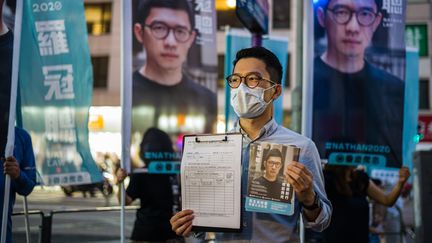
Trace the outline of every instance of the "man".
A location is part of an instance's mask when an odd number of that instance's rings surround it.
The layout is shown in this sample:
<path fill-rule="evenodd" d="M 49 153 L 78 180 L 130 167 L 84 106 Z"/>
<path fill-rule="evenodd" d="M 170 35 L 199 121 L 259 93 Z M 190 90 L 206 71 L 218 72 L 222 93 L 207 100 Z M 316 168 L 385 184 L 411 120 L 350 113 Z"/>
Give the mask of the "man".
<path fill-rule="evenodd" d="M 249 193 L 251 196 L 255 196 L 259 198 L 266 199 L 281 200 L 281 193 L 286 191 L 281 189 L 284 182 L 285 181 L 280 179 L 280 172 L 283 167 L 283 163 L 282 154 L 279 149 L 274 148 L 269 151 L 266 156 L 263 162 L 263 165 L 265 169 L 263 175 L 257 178 L 252 181 L 249 187 Z M 283 201 L 291 201 L 291 194 L 288 199 Z M 283 187 L 288 189 L 290 187 Z"/>
<path fill-rule="evenodd" d="M 30 194 L 36 182 L 35 160 L 32 147 L 31 138 L 27 132 L 19 128 L 15 128 L 15 136 L 13 156 L 4 158 L 7 140 L 11 83 L 13 47 L 13 36 L 12 31 L 7 28 L 3 21 L 2 9 L 4 0 L 0 0 L 0 57 L 2 61 L 0 65 L 0 83 L 1 87 L 0 92 L 0 147 L 0 156 L 3 166 L 0 166 L 0 205 L 4 204 L 5 175 L 9 175 L 11 179 L 7 221 L 6 242 L 12 243 L 12 222 L 11 217 L 16 193 L 25 196 Z M 3 215 L 3 206 L 0 207 L 0 215 Z"/>
<path fill-rule="evenodd" d="M 188 56 L 189 50 L 194 41 L 197 34 L 194 28 L 194 16 L 187 0 L 141 0 L 138 5 L 137 15 L 133 29 L 136 39 L 143 46 L 146 56 L 145 64 L 133 73 L 133 132 L 141 134 L 148 128 L 154 126 L 166 131 L 171 135 L 176 135 L 183 132 L 211 132 L 216 118 L 217 108 L 215 93 L 188 78 L 183 73 L 183 66 Z"/>
<path fill-rule="evenodd" d="M 314 65 L 313 126 L 313 139 L 316 143 L 321 156 L 325 158 L 332 158 L 332 152 L 342 152 L 347 154 L 345 162 L 378 164 L 395 167 L 402 162 L 402 139 L 404 98 L 404 83 L 398 78 L 372 65 L 366 60 L 365 51 L 370 44 L 374 33 L 382 21 L 381 4 L 380 0 L 323 0 L 317 10 L 317 18 L 319 23 L 325 30 L 327 41 L 327 47 L 323 54 L 315 58 Z M 341 161 L 344 159 L 336 156 L 332 160 Z M 365 156 L 354 156 L 359 153 Z M 358 144 L 363 146 L 354 146 Z"/>
<path fill-rule="evenodd" d="M 225 233 L 217 234 L 217 239 L 224 241 L 247 242 L 298 242 L 299 238 L 295 230 L 301 211 L 306 226 L 320 232 L 328 226 L 331 215 L 331 206 L 326 196 L 324 188 L 322 170 L 319 155 L 313 142 L 305 137 L 278 125 L 273 118 L 273 101 L 281 95 L 282 66 L 276 56 L 268 50 L 262 47 L 256 47 L 240 50 L 237 54 L 234 63 L 233 74 L 226 79 L 231 88 L 231 104 L 239 118 L 233 131 L 243 133 L 242 189 L 242 215 L 243 229 L 241 233 Z M 301 148 L 299 162 L 293 162 L 286 166 L 284 175 L 293 187 L 296 194 L 295 210 L 293 216 L 285 216 L 274 214 L 257 213 L 244 211 L 244 203 L 247 180 L 250 144 L 264 142 L 292 145 Z M 193 211 L 187 209 L 178 213 L 171 218 L 172 229 L 179 235 L 186 236 L 190 234 L 194 215 Z"/>

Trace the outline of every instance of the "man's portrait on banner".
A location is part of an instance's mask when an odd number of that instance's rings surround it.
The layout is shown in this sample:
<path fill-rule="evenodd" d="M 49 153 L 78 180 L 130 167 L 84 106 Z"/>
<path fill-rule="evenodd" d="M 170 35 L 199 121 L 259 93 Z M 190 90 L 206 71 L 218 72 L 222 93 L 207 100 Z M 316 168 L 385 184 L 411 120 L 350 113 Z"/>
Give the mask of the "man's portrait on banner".
<path fill-rule="evenodd" d="M 315 19 L 315 51 L 313 81 L 313 114 L 312 139 L 317 145 L 321 158 L 326 159 L 331 163 L 354 164 L 362 164 L 392 167 L 400 167 L 402 160 L 402 145 L 404 102 L 405 46 L 403 38 L 399 38 L 393 34 L 404 30 L 404 15 L 387 11 L 382 0 L 320 0 L 314 5 Z"/>
<path fill-rule="evenodd" d="M 217 60 L 215 36 L 214 5 L 210 0 L 200 1 L 178 0 L 133 0 L 133 44 L 132 48 L 133 59 L 132 122 L 132 144 L 135 148 L 141 140 L 142 135 L 149 127 L 157 127 L 171 136 L 174 142 L 185 133 L 209 133 L 214 131 L 217 113 L 216 92 Z"/>

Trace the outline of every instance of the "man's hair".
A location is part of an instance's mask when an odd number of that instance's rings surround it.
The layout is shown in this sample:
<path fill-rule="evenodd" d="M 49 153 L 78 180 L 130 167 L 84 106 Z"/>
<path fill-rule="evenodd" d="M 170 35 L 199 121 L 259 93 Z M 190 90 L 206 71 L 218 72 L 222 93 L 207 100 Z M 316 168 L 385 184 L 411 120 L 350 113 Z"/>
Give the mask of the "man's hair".
<path fill-rule="evenodd" d="M 277 157 L 281 158 L 282 161 L 282 154 L 280 150 L 275 148 L 274 148 L 270 150 L 265 157 L 265 160 L 263 161 L 267 161 L 270 157 Z"/>
<path fill-rule="evenodd" d="M 327 7 L 332 0 L 318 0 L 317 5 L 318 7 L 327 8 Z M 377 7 L 377 11 L 380 11 L 382 7 L 382 0 L 375 0 L 375 2 Z"/>
<path fill-rule="evenodd" d="M 283 71 L 282 66 L 275 54 L 273 53 L 269 50 L 263 47 L 253 47 L 249 48 L 246 48 L 241 50 L 237 52 L 236 57 L 236 58 L 233 62 L 234 67 L 240 59 L 247 58 L 255 58 L 260 60 L 265 63 L 267 72 L 270 74 L 270 79 L 275 82 L 279 84 L 281 84 L 282 77 Z"/>
<path fill-rule="evenodd" d="M 174 10 L 180 10 L 185 11 L 188 15 L 189 21 L 191 26 L 191 30 L 195 28 L 194 14 L 192 9 L 188 1 L 189 0 L 141 0 L 138 4 L 138 10 L 136 15 L 135 22 L 138 23 L 144 24 L 146 19 L 149 15 L 152 8 L 166 8 Z"/>
<path fill-rule="evenodd" d="M 152 128 L 147 129 L 143 136 L 140 146 L 139 156 L 144 162 L 147 166 L 151 162 L 151 158 L 146 158 L 146 152 L 154 152 L 159 153 L 163 152 L 170 153 L 174 153 L 173 145 L 171 140 L 168 134 L 161 130 L 157 128 L 152 127 Z M 164 160 L 169 160 L 171 159 L 164 158 Z"/>

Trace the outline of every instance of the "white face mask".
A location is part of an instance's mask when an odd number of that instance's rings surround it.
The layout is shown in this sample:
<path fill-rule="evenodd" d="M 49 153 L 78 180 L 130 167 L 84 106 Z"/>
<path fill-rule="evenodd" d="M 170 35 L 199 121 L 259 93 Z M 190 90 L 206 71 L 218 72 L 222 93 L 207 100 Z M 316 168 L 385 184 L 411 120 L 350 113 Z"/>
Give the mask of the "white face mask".
<path fill-rule="evenodd" d="M 260 87 L 256 87 L 252 89 L 241 83 L 239 87 L 235 89 L 231 89 L 231 105 L 237 115 L 241 118 L 254 118 L 259 116 L 263 113 L 266 108 L 272 101 L 272 98 L 269 102 L 265 102 L 264 95 L 265 91 L 275 87 L 273 86 L 266 89 Z"/>

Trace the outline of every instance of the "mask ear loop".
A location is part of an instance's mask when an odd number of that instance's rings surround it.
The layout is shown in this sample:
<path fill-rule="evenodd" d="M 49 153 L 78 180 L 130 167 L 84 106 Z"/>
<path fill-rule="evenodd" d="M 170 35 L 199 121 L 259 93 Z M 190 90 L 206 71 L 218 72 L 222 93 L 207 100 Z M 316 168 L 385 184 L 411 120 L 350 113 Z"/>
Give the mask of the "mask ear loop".
<path fill-rule="evenodd" d="M 276 84 L 266 89 L 264 89 L 262 96 L 262 100 L 267 104 L 265 105 L 269 105 L 274 99 L 272 98 L 267 102 L 265 102 L 264 95 L 265 95 L 265 91 L 266 91 L 273 88 L 278 86 L 280 84 Z M 276 90 L 275 91 L 276 93 Z"/>

